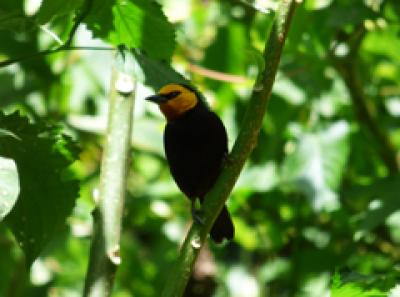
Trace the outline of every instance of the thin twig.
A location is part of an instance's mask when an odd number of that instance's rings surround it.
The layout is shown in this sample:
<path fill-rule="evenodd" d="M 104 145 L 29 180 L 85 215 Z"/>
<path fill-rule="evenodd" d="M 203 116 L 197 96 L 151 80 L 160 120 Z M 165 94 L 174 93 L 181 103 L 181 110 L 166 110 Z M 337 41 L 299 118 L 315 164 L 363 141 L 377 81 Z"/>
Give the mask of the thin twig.
<path fill-rule="evenodd" d="M 115 48 L 109 47 L 105 47 L 83 46 L 74 46 L 66 47 L 62 46 L 54 49 L 49 49 L 19 57 L 18 58 L 14 58 L 3 61 L 0 62 L 0 68 L 4 67 L 27 60 L 40 56 L 44 56 L 52 54 L 63 51 L 82 50 L 100 50 L 102 51 L 115 50 Z"/>
<path fill-rule="evenodd" d="M 230 73 L 225 73 L 213 70 L 191 63 L 188 65 L 189 71 L 190 71 L 194 73 L 199 74 L 205 77 L 219 81 L 223 81 L 232 83 L 241 84 L 249 83 L 250 79 L 244 76 L 229 74 Z"/>

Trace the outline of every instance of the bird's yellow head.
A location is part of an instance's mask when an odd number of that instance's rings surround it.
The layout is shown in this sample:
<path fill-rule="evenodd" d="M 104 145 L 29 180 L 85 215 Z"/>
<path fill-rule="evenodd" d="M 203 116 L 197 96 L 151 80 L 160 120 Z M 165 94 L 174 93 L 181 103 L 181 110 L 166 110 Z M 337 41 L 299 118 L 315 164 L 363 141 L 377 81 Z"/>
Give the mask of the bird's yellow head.
<path fill-rule="evenodd" d="M 161 88 L 158 94 L 148 97 L 145 99 L 156 103 L 159 105 L 160 109 L 167 119 L 168 121 L 173 120 L 177 118 L 185 113 L 195 107 L 199 100 L 197 95 L 195 91 L 189 87 L 184 85 L 178 84 L 168 84 Z"/>

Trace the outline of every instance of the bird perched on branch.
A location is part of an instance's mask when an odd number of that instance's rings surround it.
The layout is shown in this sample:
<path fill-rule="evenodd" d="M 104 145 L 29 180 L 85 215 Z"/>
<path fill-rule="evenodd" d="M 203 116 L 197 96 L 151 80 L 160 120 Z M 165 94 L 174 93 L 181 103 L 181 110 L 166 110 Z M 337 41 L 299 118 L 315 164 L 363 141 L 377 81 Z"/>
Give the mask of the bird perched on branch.
<path fill-rule="evenodd" d="M 180 189 L 192 202 L 192 211 L 193 219 L 197 222 L 195 204 L 197 198 L 202 202 L 204 197 L 214 184 L 222 168 L 223 161 L 228 151 L 226 130 L 221 120 L 215 113 L 211 111 L 198 92 L 190 86 L 183 84 L 168 84 L 160 89 L 158 94 L 151 96 L 145 99 L 158 104 L 167 121 L 164 133 L 164 148 L 172 176 Z M 213 226 L 210 233 L 211 237 L 217 244 L 225 239 L 230 240 L 234 237 L 234 227 L 226 206 L 224 206 Z"/>

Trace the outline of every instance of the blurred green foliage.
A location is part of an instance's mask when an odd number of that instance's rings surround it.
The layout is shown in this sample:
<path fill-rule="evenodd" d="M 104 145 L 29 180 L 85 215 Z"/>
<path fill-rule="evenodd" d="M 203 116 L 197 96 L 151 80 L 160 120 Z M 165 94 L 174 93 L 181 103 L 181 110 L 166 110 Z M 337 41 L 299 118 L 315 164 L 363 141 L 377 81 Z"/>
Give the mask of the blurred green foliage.
<path fill-rule="evenodd" d="M 360 296 L 398 296 L 400 227 L 399 196 L 400 176 L 390 168 L 388 162 L 398 159 L 400 144 L 400 6 L 397 0 L 334 1 L 326 0 L 305 0 L 297 9 L 281 61 L 280 68 L 259 140 L 228 202 L 236 228 L 235 240 L 220 247 L 210 243 L 202 252 L 187 290 L 186 296 L 278 296 L 315 297 L 328 296 L 331 287 L 333 297 Z M 172 71 L 168 61 L 203 93 L 210 105 L 222 118 L 227 128 L 231 147 L 238 132 L 254 79 L 262 65 L 260 55 L 271 26 L 277 1 L 241 1 L 163 0 L 158 2 L 110 0 L 92 2 L 92 9 L 74 36 L 74 46 L 104 47 L 123 43 L 136 48 L 137 59 L 142 68 L 135 109 L 131 170 L 129 174 L 122 243 L 122 263 L 117 273 L 114 296 L 158 296 L 171 269 L 190 221 L 190 207 L 173 182 L 164 159 L 162 143 L 163 118 L 155 106 L 146 104 L 142 99 L 166 82 L 185 79 Z M 27 258 L 28 262 L 40 254 L 29 270 L 24 269 L 25 257 L 8 227 L 13 220 L 22 219 L 15 207 L 0 226 L 0 296 L 81 296 L 86 271 L 91 231 L 92 194 L 98 181 L 102 142 L 107 120 L 107 96 L 112 58 L 112 51 L 69 50 L 47 55 L 40 55 L 0 69 L 0 106 L 7 115 L 18 109 L 26 118 L 14 119 L 14 128 L 0 120 L 0 157 L 13 159 L 17 163 L 21 192 L 16 203 L 29 202 L 24 208 L 38 222 L 28 226 L 38 239 L 44 234 L 33 227 L 48 228 L 54 235 L 52 241 L 43 240 Z M 0 61 L 32 54 L 59 45 L 59 40 L 67 40 L 77 13 L 86 1 L 44 1 L 37 7 L 38 1 L 6 1 L 0 3 Z M 21 126 L 29 130 L 20 144 L 14 139 L 15 150 L 5 150 Z M 63 190 L 65 178 L 72 174 L 80 181 L 79 195 L 75 182 Z M 75 142 L 79 144 L 81 152 L 74 164 L 64 171 L 76 156 Z M 26 152 L 21 166 L 14 154 Z M 358 83 L 349 84 L 348 72 L 354 74 Z M 74 141 L 60 134 L 59 125 Z M 354 100 L 354 94 L 361 94 L 362 102 Z M 34 204 L 33 197 L 43 204 Z M 34 168 L 23 170 L 26 164 Z"/>

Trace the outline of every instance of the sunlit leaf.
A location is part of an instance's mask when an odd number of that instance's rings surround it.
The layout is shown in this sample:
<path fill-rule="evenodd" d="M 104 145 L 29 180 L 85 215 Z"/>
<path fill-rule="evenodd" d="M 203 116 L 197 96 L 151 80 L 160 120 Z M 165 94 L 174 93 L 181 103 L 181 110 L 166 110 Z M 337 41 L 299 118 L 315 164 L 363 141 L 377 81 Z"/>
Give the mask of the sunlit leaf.
<path fill-rule="evenodd" d="M 144 51 L 151 57 L 165 60 L 169 60 L 175 47 L 174 34 L 174 29 L 163 13 L 159 4 L 153 1 L 141 0 L 109 0 L 105 1 L 95 0 L 90 14 L 84 21 L 93 33 L 95 37 L 101 38 L 116 46 L 124 44 L 129 48 L 138 48 Z"/>
<path fill-rule="evenodd" d="M 299 134 L 296 142 L 294 151 L 288 155 L 283 164 L 281 173 L 283 181 L 298 191 L 303 193 L 311 199 L 313 207 L 317 210 L 324 209 L 332 210 L 338 208 L 338 198 L 335 192 L 339 186 L 345 166 L 349 152 L 349 145 L 348 141 L 349 127 L 346 122 L 342 121 L 335 123 L 324 129 L 315 133 L 308 132 Z"/>
<path fill-rule="evenodd" d="M 331 294 L 332 297 L 386 297 L 387 293 L 382 292 L 376 289 L 366 290 L 362 289 L 362 287 L 361 287 L 355 283 L 348 283 L 340 287 L 332 289 Z"/>
<path fill-rule="evenodd" d="M 19 186 L 18 171 L 15 162 L 11 159 L 5 158 L 0 156 L 0 221 L 2 221 L 5 216 L 10 212 L 14 205 L 18 197 L 20 189 Z"/>

